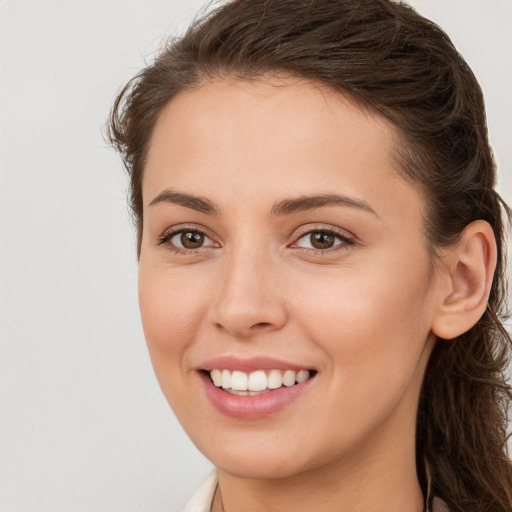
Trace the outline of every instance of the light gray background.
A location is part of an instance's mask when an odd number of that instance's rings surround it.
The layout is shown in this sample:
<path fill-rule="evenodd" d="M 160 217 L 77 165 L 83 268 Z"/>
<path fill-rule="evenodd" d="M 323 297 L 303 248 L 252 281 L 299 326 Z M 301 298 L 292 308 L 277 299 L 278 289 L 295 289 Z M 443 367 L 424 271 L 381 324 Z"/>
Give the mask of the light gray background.
<path fill-rule="evenodd" d="M 196 451 L 172 415 L 155 381 L 146 351 L 137 309 L 135 241 L 125 202 L 126 180 L 118 157 L 105 147 L 100 130 L 118 88 L 153 54 L 166 34 L 183 30 L 203 0 L 0 0 L 0 206 L 1 210 L 0 427 L 0 512 L 146 511 L 159 512 L 180 510 L 211 465 Z M 416 0 L 411 3 L 446 29 L 481 81 L 487 100 L 491 140 L 501 172 L 501 192 L 512 200 L 511 97 L 512 0 Z"/>

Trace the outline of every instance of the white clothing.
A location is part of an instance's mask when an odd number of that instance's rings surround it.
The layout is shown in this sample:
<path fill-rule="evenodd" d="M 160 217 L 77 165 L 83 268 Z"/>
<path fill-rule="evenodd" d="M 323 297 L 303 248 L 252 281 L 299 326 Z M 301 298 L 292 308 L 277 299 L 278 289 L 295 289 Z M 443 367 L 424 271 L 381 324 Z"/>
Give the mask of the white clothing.
<path fill-rule="evenodd" d="M 213 500 L 218 483 L 217 470 L 213 469 L 187 504 L 183 512 L 211 512 L 211 508 Z"/>

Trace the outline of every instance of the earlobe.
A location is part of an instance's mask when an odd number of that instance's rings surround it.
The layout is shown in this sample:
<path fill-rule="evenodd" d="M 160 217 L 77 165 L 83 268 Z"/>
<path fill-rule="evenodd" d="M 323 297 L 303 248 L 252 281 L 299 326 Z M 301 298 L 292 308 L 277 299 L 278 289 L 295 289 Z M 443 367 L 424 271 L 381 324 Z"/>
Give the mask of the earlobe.
<path fill-rule="evenodd" d="M 478 322 L 486 308 L 496 265 L 497 257 L 497 249 L 496 242 L 492 228 L 488 223 L 482 220 L 477 220 L 468 225 L 462 233 L 459 243 L 446 249 L 444 257 L 444 267 L 439 270 L 445 274 L 445 286 L 440 289 L 440 293 L 437 310 L 432 327 L 432 332 L 440 338 L 452 339 L 466 332 Z"/>

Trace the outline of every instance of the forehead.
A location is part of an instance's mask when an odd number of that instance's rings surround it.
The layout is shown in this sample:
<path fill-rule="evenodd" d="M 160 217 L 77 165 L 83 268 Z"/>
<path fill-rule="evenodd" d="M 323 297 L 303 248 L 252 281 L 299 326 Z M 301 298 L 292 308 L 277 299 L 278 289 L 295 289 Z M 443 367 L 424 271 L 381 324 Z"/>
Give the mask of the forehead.
<path fill-rule="evenodd" d="M 408 186 L 397 171 L 393 155 L 399 137 L 396 128 L 382 116 L 357 104 L 351 99 L 321 84 L 290 78 L 248 81 L 223 80 L 207 83 L 196 89 L 182 92 L 167 105 L 157 121 L 149 147 L 143 186 L 145 205 L 165 188 L 170 187 L 208 197 L 213 193 L 221 200 L 232 201 L 235 190 L 239 200 L 245 196 L 250 200 L 259 191 L 266 197 L 270 188 L 274 194 L 288 197 L 314 193 L 338 193 L 389 197 L 397 192 L 392 188 Z"/>
<path fill-rule="evenodd" d="M 252 139 L 259 133 L 266 143 L 270 142 L 267 136 L 270 130 L 280 131 L 279 136 L 309 140 L 316 135 L 327 136 L 327 132 L 331 131 L 330 141 L 337 137 L 337 128 L 351 124 L 356 131 L 360 127 L 366 131 L 371 126 L 370 135 L 384 141 L 386 137 L 389 143 L 399 138 L 398 132 L 392 124 L 374 110 L 356 101 L 351 97 L 321 83 L 292 77 L 270 77 L 253 80 L 229 79 L 206 82 L 196 88 L 182 91 L 163 109 L 156 123 L 150 143 L 150 150 L 157 144 L 160 137 L 167 137 L 177 134 L 170 130 L 172 124 L 179 122 L 179 131 L 183 135 L 190 135 L 190 130 L 195 138 L 210 139 L 214 136 L 217 140 L 222 136 L 219 123 L 223 123 L 224 127 L 243 127 L 250 135 Z"/>

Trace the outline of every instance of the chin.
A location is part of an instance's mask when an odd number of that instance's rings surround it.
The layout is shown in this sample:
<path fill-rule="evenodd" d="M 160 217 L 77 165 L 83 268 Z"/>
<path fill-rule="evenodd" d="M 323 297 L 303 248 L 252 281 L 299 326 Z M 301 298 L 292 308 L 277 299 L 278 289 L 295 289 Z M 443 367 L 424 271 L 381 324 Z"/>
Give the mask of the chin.
<path fill-rule="evenodd" d="M 298 460 L 297 453 L 290 457 L 282 455 L 277 456 L 271 452 L 262 454 L 256 457 L 250 455 L 241 457 L 239 453 L 218 458 L 218 463 L 213 459 L 211 459 L 215 466 L 222 471 L 238 478 L 257 480 L 271 480 L 286 479 L 297 475 L 313 468 L 309 468 L 308 465 Z"/>
<path fill-rule="evenodd" d="M 308 457 L 300 443 L 291 443 L 287 445 L 280 434 L 268 432 L 247 432 L 242 427 L 231 435 L 217 437 L 211 436 L 191 436 L 192 440 L 200 451 L 219 469 L 233 476 L 246 479 L 275 479 L 286 478 L 305 471 L 309 468 Z"/>

